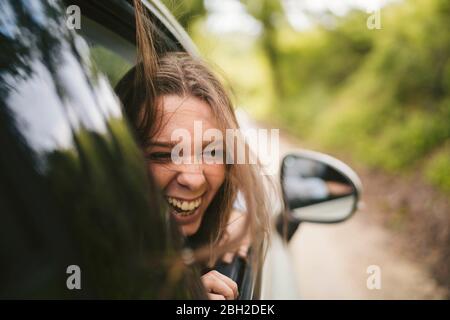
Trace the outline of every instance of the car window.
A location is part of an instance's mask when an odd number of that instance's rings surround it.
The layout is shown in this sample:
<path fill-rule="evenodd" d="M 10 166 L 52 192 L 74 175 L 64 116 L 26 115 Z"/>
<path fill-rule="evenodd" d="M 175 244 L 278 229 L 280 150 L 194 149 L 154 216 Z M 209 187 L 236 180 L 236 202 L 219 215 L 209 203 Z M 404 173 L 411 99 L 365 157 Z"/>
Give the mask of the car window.
<path fill-rule="evenodd" d="M 134 9 L 130 0 L 105 1 L 75 0 L 62 0 L 66 7 L 76 5 L 80 9 L 81 17 L 81 27 L 77 32 L 83 36 L 91 48 L 92 58 L 97 68 L 109 77 L 112 87 L 135 63 L 136 59 L 135 36 L 135 24 Z M 158 0 L 141 1 L 154 27 L 153 34 L 155 48 L 158 54 L 174 51 L 185 51 L 194 56 L 199 55 L 196 47 L 185 31 Z"/>
<path fill-rule="evenodd" d="M 87 42 L 91 50 L 90 51 L 92 61 L 98 70 L 105 74 L 113 87 L 117 84 L 117 83 L 134 64 L 136 55 L 136 50 L 135 46 L 93 20 L 83 16 L 82 20 L 83 26 L 79 33 L 82 35 Z"/>
<path fill-rule="evenodd" d="M 126 72 L 135 64 L 136 58 L 136 51 L 134 29 L 134 19 L 133 10 L 130 4 L 125 1 L 120 1 L 113 3 L 109 3 L 105 8 L 105 3 L 101 2 L 90 2 L 77 0 L 79 1 L 69 1 L 80 6 L 81 16 L 81 29 L 77 32 L 84 37 L 91 49 L 92 60 L 97 68 L 107 76 L 113 88 Z M 154 27 L 154 40 L 155 48 L 158 54 L 170 51 L 184 51 L 183 46 L 175 39 L 173 34 L 169 31 L 153 12 L 148 11 Z M 122 18 L 112 21 L 111 16 Z M 109 11 L 111 15 L 104 15 Z"/>
<path fill-rule="evenodd" d="M 90 51 L 91 55 L 91 59 L 98 69 L 100 71 L 106 75 L 111 85 L 114 87 L 132 66 L 130 63 L 114 52 L 102 46 L 98 45 L 93 45 Z"/>

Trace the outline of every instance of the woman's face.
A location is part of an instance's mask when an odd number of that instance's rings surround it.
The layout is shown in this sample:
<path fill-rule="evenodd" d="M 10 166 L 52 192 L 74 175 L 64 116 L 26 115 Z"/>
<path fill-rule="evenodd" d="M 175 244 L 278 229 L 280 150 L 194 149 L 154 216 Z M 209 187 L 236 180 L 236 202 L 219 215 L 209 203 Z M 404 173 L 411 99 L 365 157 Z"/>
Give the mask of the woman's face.
<path fill-rule="evenodd" d="M 188 236 L 195 234 L 199 228 L 206 210 L 224 181 L 225 177 L 225 164 L 216 164 L 194 163 L 195 149 L 194 145 L 205 147 L 211 141 L 203 141 L 203 131 L 210 129 L 218 129 L 217 121 L 213 115 L 211 108 L 206 102 L 192 96 L 184 97 L 173 95 L 166 95 L 159 99 L 161 127 L 152 139 L 149 148 L 145 149 L 147 159 L 149 159 L 148 167 L 159 186 L 163 191 L 170 208 L 170 214 L 174 216 L 175 220 L 180 227 L 183 235 Z M 182 140 L 171 141 L 172 133 L 178 129 L 183 129 L 190 135 L 191 145 L 191 155 L 182 154 L 184 159 L 189 158 L 191 163 L 174 164 L 171 158 L 172 148 Z M 202 132 L 198 132 L 199 121 L 201 121 Z M 197 127 L 194 137 L 194 120 Z"/>

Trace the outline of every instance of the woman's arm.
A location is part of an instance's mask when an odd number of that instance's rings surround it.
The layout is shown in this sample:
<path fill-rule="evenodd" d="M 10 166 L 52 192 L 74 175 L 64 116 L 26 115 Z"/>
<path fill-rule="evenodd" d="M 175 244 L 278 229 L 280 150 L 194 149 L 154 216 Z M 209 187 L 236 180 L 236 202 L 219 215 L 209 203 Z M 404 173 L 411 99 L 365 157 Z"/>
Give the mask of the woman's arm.
<path fill-rule="evenodd" d="M 247 216 L 245 212 L 241 212 L 237 210 L 233 210 L 230 216 L 222 243 L 226 243 L 234 240 L 241 236 L 245 232 L 245 234 L 236 250 L 227 252 L 223 255 L 222 260 L 227 263 L 231 263 L 233 259 L 236 254 L 242 258 L 246 258 L 251 242 L 251 236 L 247 229 L 245 230 L 246 226 L 246 220 Z"/>

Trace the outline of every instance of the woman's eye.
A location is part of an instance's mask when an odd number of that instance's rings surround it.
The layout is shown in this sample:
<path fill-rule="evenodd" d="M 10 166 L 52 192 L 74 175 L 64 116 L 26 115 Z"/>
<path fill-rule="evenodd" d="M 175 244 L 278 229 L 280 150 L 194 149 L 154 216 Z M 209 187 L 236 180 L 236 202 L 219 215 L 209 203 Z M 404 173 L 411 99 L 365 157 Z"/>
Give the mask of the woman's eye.
<path fill-rule="evenodd" d="M 146 157 L 147 160 L 156 161 L 166 161 L 171 159 L 171 153 L 167 152 L 155 152 L 148 154 Z"/>
<path fill-rule="evenodd" d="M 217 157 L 215 156 L 220 155 L 221 151 L 223 154 L 223 150 L 219 149 L 212 149 L 212 150 L 204 152 L 204 156 L 209 157 Z"/>

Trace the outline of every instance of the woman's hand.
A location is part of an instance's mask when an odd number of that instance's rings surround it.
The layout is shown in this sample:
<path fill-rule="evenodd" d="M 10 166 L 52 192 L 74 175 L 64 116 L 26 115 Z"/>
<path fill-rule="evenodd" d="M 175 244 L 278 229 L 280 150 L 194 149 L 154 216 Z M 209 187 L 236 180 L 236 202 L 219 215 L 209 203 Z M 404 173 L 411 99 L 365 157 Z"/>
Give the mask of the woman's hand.
<path fill-rule="evenodd" d="M 237 298 L 238 294 L 238 287 L 236 283 L 231 279 L 215 270 L 212 270 L 201 277 L 201 281 L 206 289 L 208 296 L 209 300 L 233 300 Z"/>
<path fill-rule="evenodd" d="M 231 263 L 233 259 L 236 254 L 242 258 L 246 258 L 251 242 L 251 237 L 248 231 L 249 230 L 245 230 L 246 224 L 246 219 L 247 215 L 238 211 L 233 210 L 230 216 L 227 226 L 224 238 L 222 240 L 222 244 L 231 241 L 235 240 L 237 238 L 242 236 L 243 232 L 245 232 L 245 234 L 236 250 L 228 252 L 223 255 L 222 260 L 226 263 Z"/>

